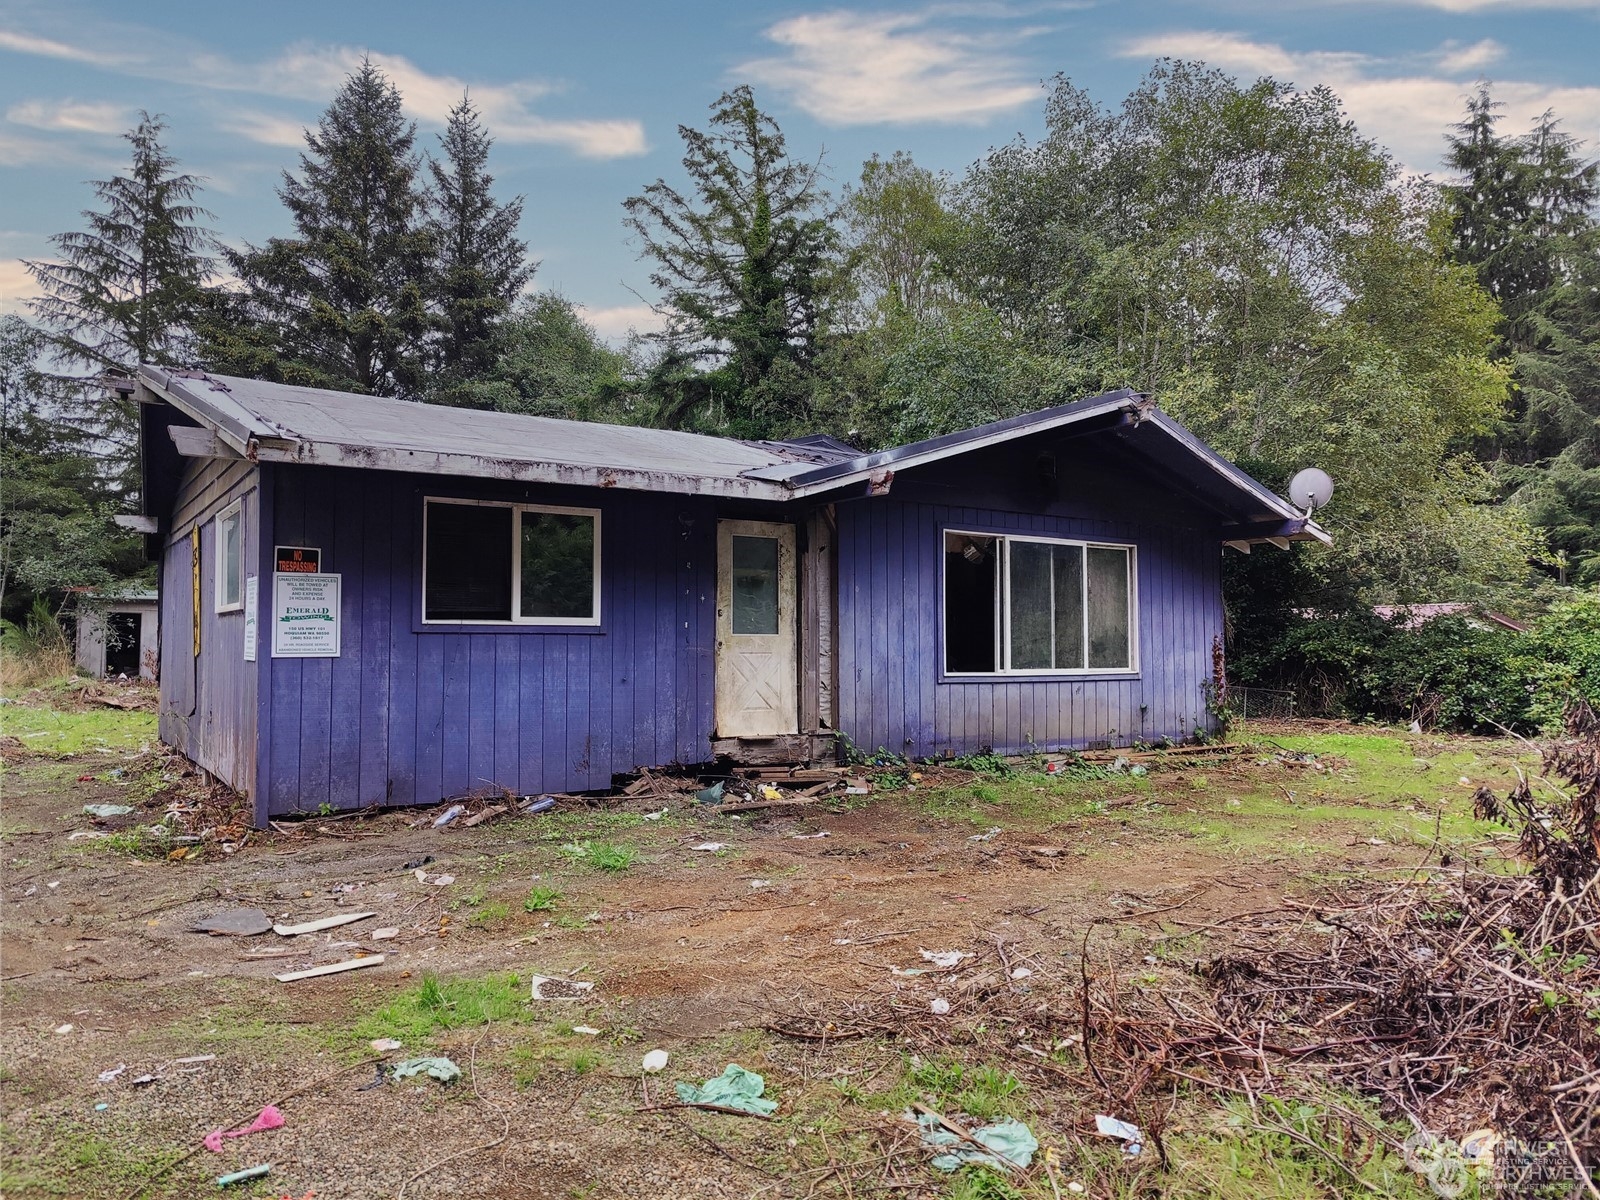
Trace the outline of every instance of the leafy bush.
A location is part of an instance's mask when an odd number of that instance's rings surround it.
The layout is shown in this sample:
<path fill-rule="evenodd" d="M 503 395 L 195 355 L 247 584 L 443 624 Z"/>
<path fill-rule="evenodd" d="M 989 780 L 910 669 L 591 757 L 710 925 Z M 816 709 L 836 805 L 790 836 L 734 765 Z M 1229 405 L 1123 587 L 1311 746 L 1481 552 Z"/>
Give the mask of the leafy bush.
<path fill-rule="evenodd" d="M 1579 696 L 1594 706 L 1600 706 L 1600 589 L 1578 592 L 1556 604 L 1532 626 L 1519 649 L 1519 664 L 1528 694 L 1529 719 L 1540 728 L 1553 729 L 1561 726 L 1565 704 L 1570 697 Z"/>
<path fill-rule="evenodd" d="M 6 688 L 26 688 L 71 674 L 73 669 L 73 655 L 64 629 L 43 599 L 36 599 L 28 615 L 21 621 L 0 620 L 0 675 Z"/>

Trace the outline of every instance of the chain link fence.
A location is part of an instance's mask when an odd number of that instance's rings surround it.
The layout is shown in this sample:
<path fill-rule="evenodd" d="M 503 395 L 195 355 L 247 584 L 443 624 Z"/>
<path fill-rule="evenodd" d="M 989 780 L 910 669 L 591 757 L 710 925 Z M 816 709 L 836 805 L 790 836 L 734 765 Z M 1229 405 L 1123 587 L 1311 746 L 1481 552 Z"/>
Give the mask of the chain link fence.
<path fill-rule="evenodd" d="M 1235 686 L 1228 689 L 1224 706 L 1231 715 L 1240 720 L 1287 720 L 1296 717 L 1295 692 L 1287 690 Z"/>

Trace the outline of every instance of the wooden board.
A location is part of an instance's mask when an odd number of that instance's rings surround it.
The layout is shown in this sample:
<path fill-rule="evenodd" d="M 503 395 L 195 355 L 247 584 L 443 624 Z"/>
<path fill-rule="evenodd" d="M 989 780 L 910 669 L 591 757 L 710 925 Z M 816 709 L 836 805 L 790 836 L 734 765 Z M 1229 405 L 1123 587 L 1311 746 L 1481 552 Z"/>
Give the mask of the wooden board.
<path fill-rule="evenodd" d="M 386 956 L 379 954 L 320 966 L 301 971 L 277 974 L 273 977 L 280 982 L 289 982 L 309 978 L 331 975 L 383 964 Z"/>

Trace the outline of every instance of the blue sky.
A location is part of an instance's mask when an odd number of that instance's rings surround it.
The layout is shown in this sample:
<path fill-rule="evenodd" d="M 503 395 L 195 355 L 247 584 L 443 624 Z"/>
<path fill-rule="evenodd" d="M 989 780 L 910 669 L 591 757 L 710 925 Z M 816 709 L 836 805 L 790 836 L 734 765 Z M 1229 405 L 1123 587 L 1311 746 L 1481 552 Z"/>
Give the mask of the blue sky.
<path fill-rule="evenodd" d="M 48 235 L 72 227 L 91 197 L 83 181 L 115 171 L 125 157 L 118 137 L 142 107 L 169 117 L 171 146 L 186 168 L 205 176 L 217 231 L 233 243 L 291 232 L 274 191 L 281 169 L 294 166 L 301 136 L 364 52 L 391 72 L 430 147 L 449 107 L 469 85 L 498 141 L 491 165 L 505 193 L 527 195 L 523 234 L 541 265 L 536 284 L 571 296 L 608 337 L 650 324 L 646 270 L 623 230 L 621 201 L 658 176 L 679 177 L 678 123 L 702 124 L 709 103 L 728 85 L 749 81 L 800 155 L 824 153 L 836 183 L 848 182 L 871 153 L 907 149 L 925 166 L 959 172 L 992 145 L 1042 130 L 1043 80 L 1063 72 L 1107 103 L 1117 103 L 1159 55 L 1199 58 L 1238 74 L 1334 86 L 1361 127 L 1412 170 L 1437 172 L 1442 133 L 1477 78 L 1491 79 L 1517 128 L 1550 106 L 1595 150 L 1600 134 L 1600 0 L 1108 0 L 902 4 L 524 2 L 408 4 L 398 0 L 277 0 L 269 6 L 170 0 L 121 5 L 70 0 L 0 2 L 0 311 L 16 311 L 30 290 L 19 259 L 49 255 Z"/>

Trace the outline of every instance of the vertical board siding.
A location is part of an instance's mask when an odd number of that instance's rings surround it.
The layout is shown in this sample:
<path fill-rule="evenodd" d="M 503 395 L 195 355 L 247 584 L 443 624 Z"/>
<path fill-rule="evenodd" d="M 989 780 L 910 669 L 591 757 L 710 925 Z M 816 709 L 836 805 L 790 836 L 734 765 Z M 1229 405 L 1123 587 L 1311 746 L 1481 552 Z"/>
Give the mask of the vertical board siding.
<path fill-rule="evenodd" d="M 214 516 L 235 500 L 242 500 L 241 554 L 245 575 L 255 574 L 260 544 L 259 472 L 255 465 L 242 460 L 186 459 L 161 562 L 161 698 L 158 722 L 160 738 L 243 796 L 255 796 L 257 777 L 257 664 L 243 661 L 244 612 L 215 612 L 217 553 Z M 192 552 L 190 534 L 198 526 L 201 536 L 201 657 L 193 657 Z"/>
<path fill-rule="evenodd" d="M 274 544 L 320 546 L 325 571 L 342 575 L 342 651 L 338 659 L 275 659 L 260 706 L 271 735 L 263 751 L 269 814 L 436 801 L 475 790 L 504 788 L 518 794 L 607 788 L 614 775 L 640 766 L 707 758 L 713 721 L 711 682 L 716 510 L 709 500 L 615 492 L 579 493 L 365 471 L 274 465 L 270 530 Z M 474 495 L 515 502 L 571 504 L 602 508 L 602 628 L 573 631 L 417 629 L 421 496 Z M 270 654 L 270 578 L 262 584 L 262 655 Z M 166 571 L 169 579 L 187 568 L 174 553 Z"/>
<path fill-rule="evenodd" d="M 917 756 L 993 751 L 1012 753 L 1189 736 L 1212 723 L 1206 704 L 1212 638 L 1221 634 L 1220 548 L 1207 532 L 1143 522 L 1014 512 L 879 498 L 839 506 L 839 640 L 846 657 L 841 669 L 840 729 L 855 745 Z M 1137 545 L 1139 674 L 1131 677 L 1046 679 L 993 677 L 945 681 L 942 677 L 942 532 L 949 527 L 1129 542 Z"/>

